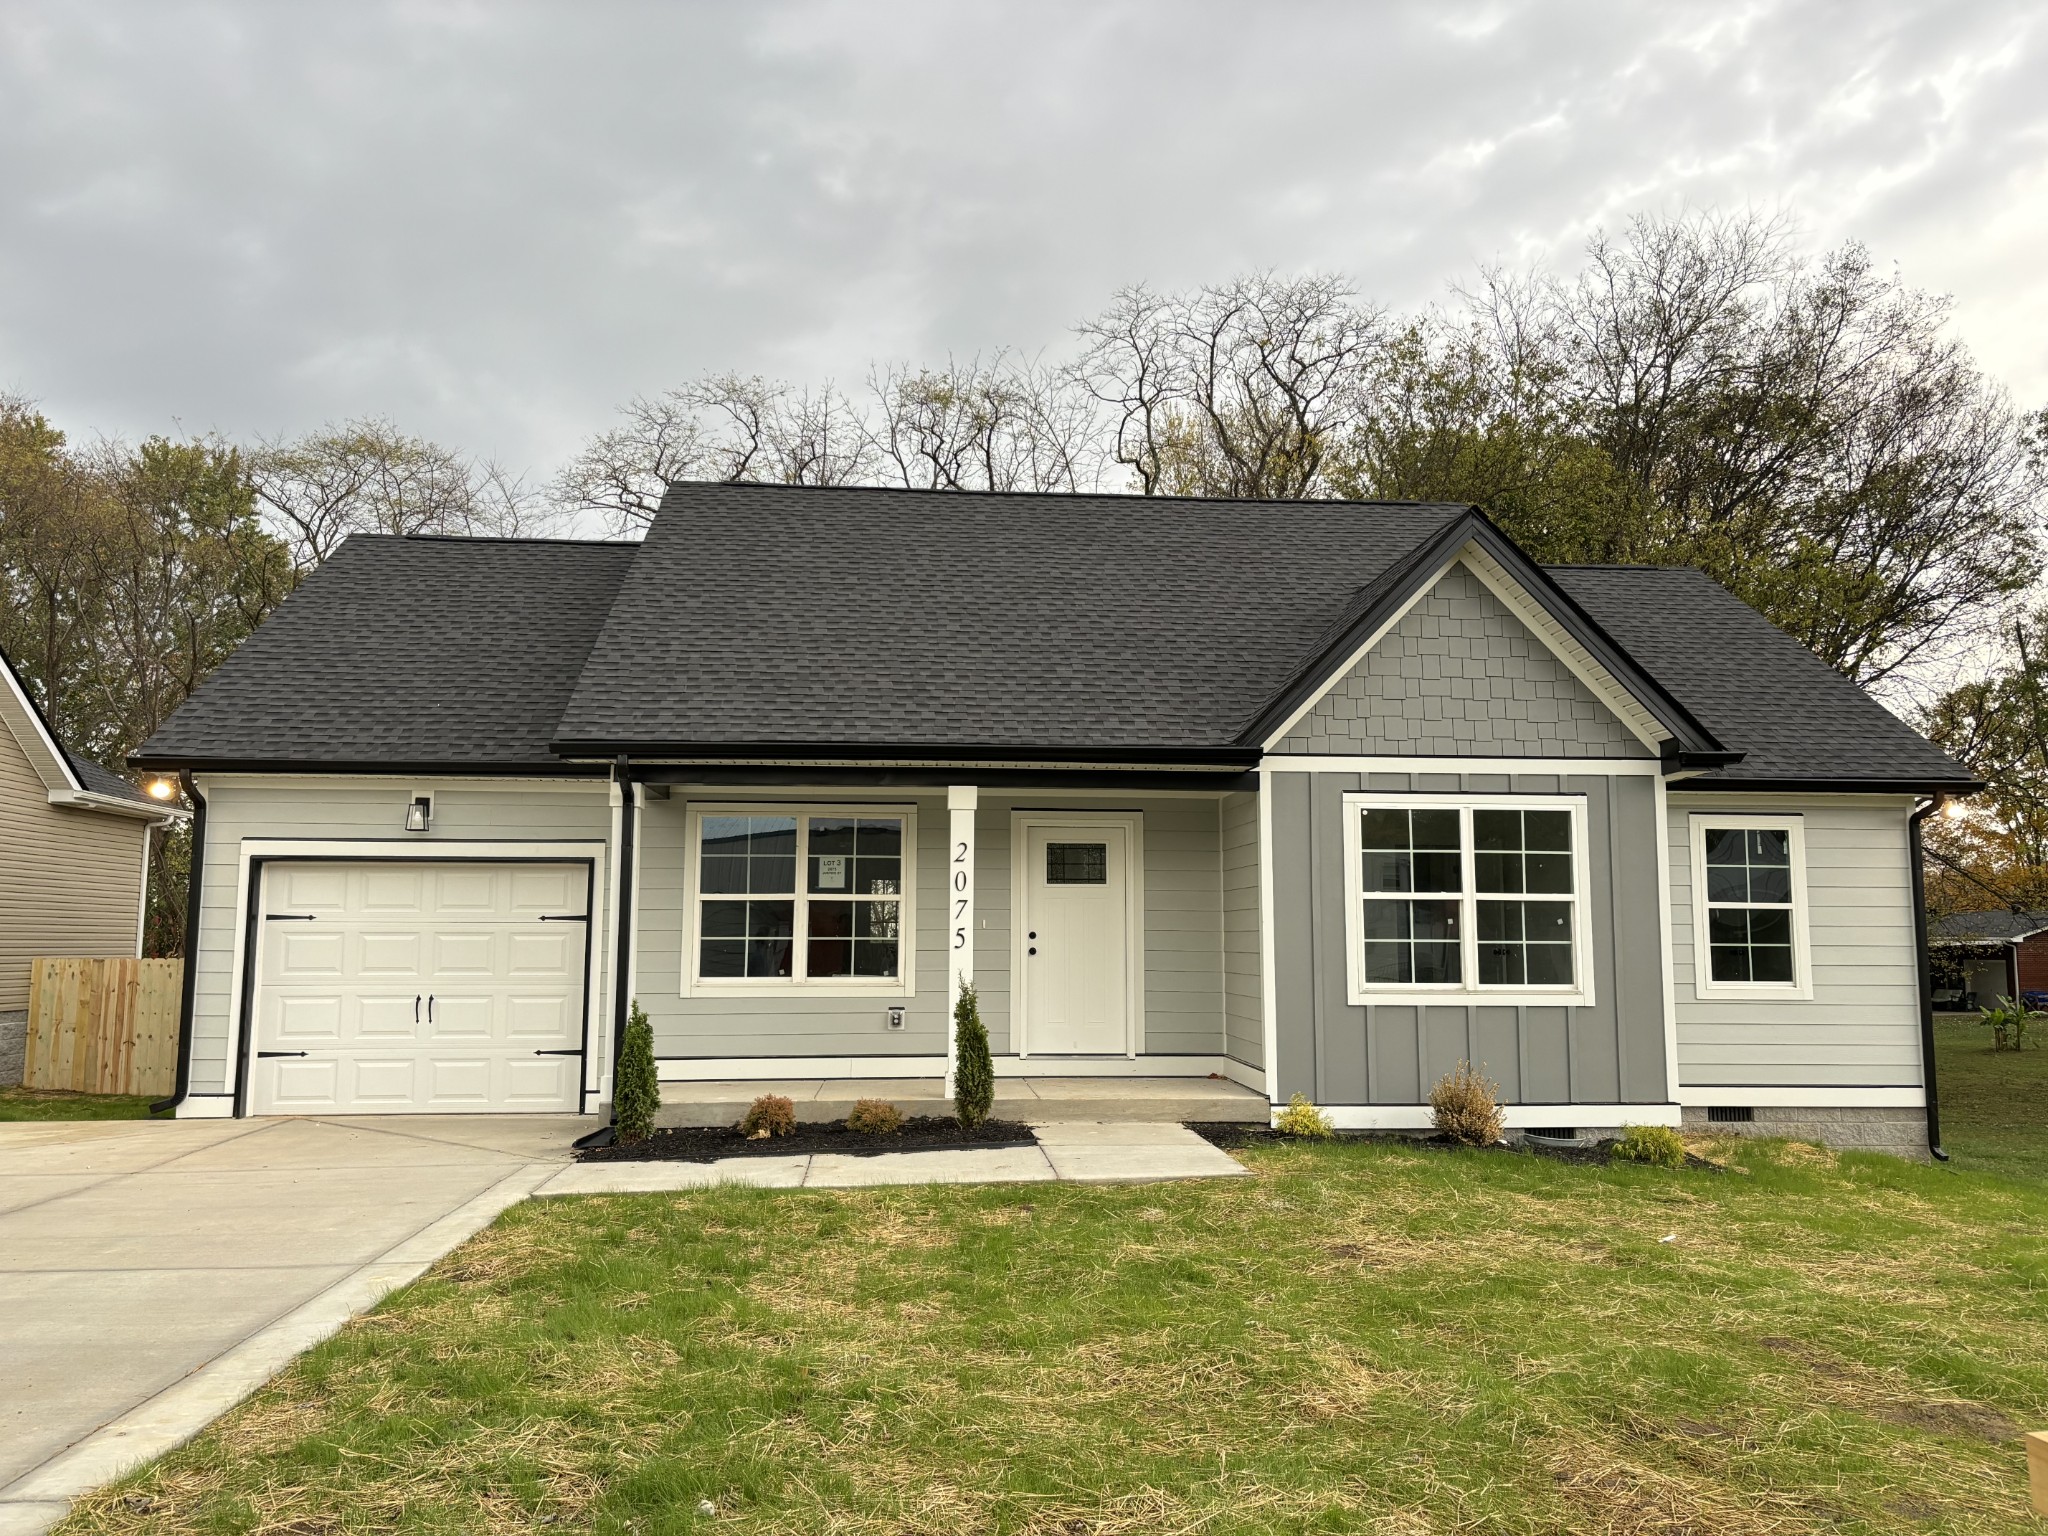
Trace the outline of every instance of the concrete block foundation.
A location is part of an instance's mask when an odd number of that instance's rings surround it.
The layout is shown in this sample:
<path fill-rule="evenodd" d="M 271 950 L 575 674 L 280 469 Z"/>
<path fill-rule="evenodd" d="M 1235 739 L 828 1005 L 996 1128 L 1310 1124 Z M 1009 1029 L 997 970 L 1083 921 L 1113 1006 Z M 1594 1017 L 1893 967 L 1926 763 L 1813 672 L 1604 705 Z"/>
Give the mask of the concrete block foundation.
<path fill-rule="evenodd" d="M 1749 1121 L 1710 1121 L 1706 1107 L 1685 1107 L 1682 1112 L 1682 1130 L 1689 1134 L 1723 1134 L 1773 1137 L 1819 1143 L 1839 1151 L 1879 1152 L 1919 1161 L 1929 1161 L 1924 1109 L 1914 1108 L 1756 1106 Z"/>

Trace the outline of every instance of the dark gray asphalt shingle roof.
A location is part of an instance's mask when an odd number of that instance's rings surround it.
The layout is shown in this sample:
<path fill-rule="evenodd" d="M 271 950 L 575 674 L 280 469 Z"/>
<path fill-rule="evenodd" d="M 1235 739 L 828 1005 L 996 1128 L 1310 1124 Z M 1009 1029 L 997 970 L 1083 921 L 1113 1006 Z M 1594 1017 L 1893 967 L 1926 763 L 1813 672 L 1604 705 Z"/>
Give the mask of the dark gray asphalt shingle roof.
<path fill-rule="evenodd" d="M 677 485 L 665 501 L 557 732 L 563 743 L 904 745 L 1068 750 L 1226 747 L 1274 694 L 1361 586 L 1468 509 L 1459 505 L 1233 502 L 1091 495 L 988 495 L 742 485 Z"/>
<path fill-rule="evenodd" d="M 130 780 L 66 749 L 65 755 L 83 788 L 90 792 L 146 804 L 156 804 Z"/>
<path fill-rule="evenodd" d="M 1704 787 L 1717 782 L 1824 780 L 1886 781 L 1925 787 L 1969 783 L 1972 776 L 1857 687 L 1708 576 L 1688 567 L 1548 567 L 1554 580 L 1728 747 L 1746 753 L 1740 764 L 1686 781 Z"/>
<path fill-rule="evenodd" d="M 563 751 L 833 747 L 984 748 L 1038 755 L 1228 748 L 1395 564 L 1468 511 L 1445 504 L 1255 503 L 1114 496 L 932 494 L 858 488 L 677 485 L 643 545 L 358 536 L 313 575 L 137 755 L 147 762 L 542 767 Z M 1934 788 L 1969 776 L 1848 682 L 1709 579 L 1691 570 L 1639 567 L 1552 567 L 1560 587 L 1744 763 L 1690 782 L 1850 781 Z"/>
<path fill-rule="evenodd" d="M 549 740 L 637 546 L 622 544 L 357 535 L 321 566 L 136 755 L 141 760 L 473 766 L 503 768 L 552 764 Z"/>
<path fill-rule="evenodd" d="M 2000 911 L 1954 913 L 1930 922 L 1930 937 L 1936 941 L 1965 942 L 2008 942 L 2025 938 L 2048 930 L 2048 913 Z"/>

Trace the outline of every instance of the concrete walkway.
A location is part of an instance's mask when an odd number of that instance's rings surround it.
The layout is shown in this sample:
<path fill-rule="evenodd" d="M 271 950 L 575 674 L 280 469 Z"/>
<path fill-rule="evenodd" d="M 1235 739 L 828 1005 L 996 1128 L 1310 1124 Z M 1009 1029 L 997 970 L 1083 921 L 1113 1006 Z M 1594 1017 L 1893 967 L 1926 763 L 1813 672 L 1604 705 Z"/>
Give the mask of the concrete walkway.
<path fill-rule="evenodd" d="M 1111 1183 L 1240 1176 L 1249 1171 L 1226 1153 L 1179 1125 L 1151 1122 L 1059 1122 L 1036 1126 L 1037 1146 L 868 1155 L 824 1154 L 730 1158 L 710 1163 L 658 1162 L 577 1163 L 557 1173 L 535 1192 L 542 1196 L 682 1190 L 726 1183 L 771 1187 L 840 1188 L 929 1183 L 996 1183 L 1065 1181 Z"/>
<path fill-rule="evenodd" d="M 571 1164 L 570 1140 L 595 1122 L 555 1116 L 404 1117 L 221 1121 L 0 1123 L 0 1536 L 30 1536 L 58 1522 L 71 1500 L 183 1442 L 310 1348 L 531 1195 L 682 1189 L 723 1181 L 780 1186 L 839 1187 L 926 1182 L 1117 1181 L 1243 1175 L 1244 1167 L 1177 1125 L 1073 1122 L 1041 1127 L 1039 1147 L 936 1153 L 734 1159 L 715 1164 Z"/>

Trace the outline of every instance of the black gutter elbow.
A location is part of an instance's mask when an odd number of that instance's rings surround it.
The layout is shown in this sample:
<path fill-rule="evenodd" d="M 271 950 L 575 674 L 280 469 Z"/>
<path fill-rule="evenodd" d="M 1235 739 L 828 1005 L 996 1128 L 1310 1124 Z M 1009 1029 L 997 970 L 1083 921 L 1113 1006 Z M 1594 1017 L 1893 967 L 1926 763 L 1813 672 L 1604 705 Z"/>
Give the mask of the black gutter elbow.
<path fill-rule="evenodd" d="M 1951 1159 L 1941 1143 L 1936 1068 L 1929 933 L 1926 912 L 1922 823 L 1944 805 L 1946 796 L 1936 793 L 1910 817 L 1911 874 L 1916 938 L 1927 1146 L 1932 1158 L 1944 1164 Z"/>
<path fill-rule="evenodd" d="M 196 807 L 191 827 L 192 844 L 189 860 L 178 1051 L 172 1095 L 149 1104 L 151 1116 L 174 1111 L 188 1098 L 193 1037 L 193 1019 L 206 836 L 207 800 L 198 791 L 190 771 L 180 770 L 179 779 L 184 795 Z"/>

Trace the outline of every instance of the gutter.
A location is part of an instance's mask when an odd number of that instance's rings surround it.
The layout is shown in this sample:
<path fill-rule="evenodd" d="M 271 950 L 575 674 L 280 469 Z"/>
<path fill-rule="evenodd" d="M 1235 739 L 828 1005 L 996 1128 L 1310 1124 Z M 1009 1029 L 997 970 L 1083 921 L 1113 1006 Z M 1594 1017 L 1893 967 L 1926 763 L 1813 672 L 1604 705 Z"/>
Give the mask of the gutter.
<path fill-rule="evenodd" d="M 179 774 L 182 790 L 196 808 L 192 822 L 192 847 L 188 867 L 187 906 L 176 1075 L 171 1095 L 148 1106 L 152 1116 L 175 1111 L 188 1097 L 193 1037 L 193 1022 L 207 810 L 207 800 L 200 794 L 189 770 Z"/>
<path fill-rule="evenodd" d="M 1926 911 L 1922 823 L 1944 805 L 1946 797 L 1937 791 L 1924 805 L 1916 809 L 1909 820 L 1912 886 L 1917 952 L 1921 1047 L 1928 1151 L 1937 1162 L 1948 1163 L 1949 1155 L 1941 1144 L 1928 925 Z"/>
<path fill-rule="evenodd" d="M 51 806 L 98 810 L 149 820 L 158 825 L 183 819 L 190 814 L 181 808 L 148 801 L 138 801 L 92 791 L 54 790 L 46 795 Z"/>

